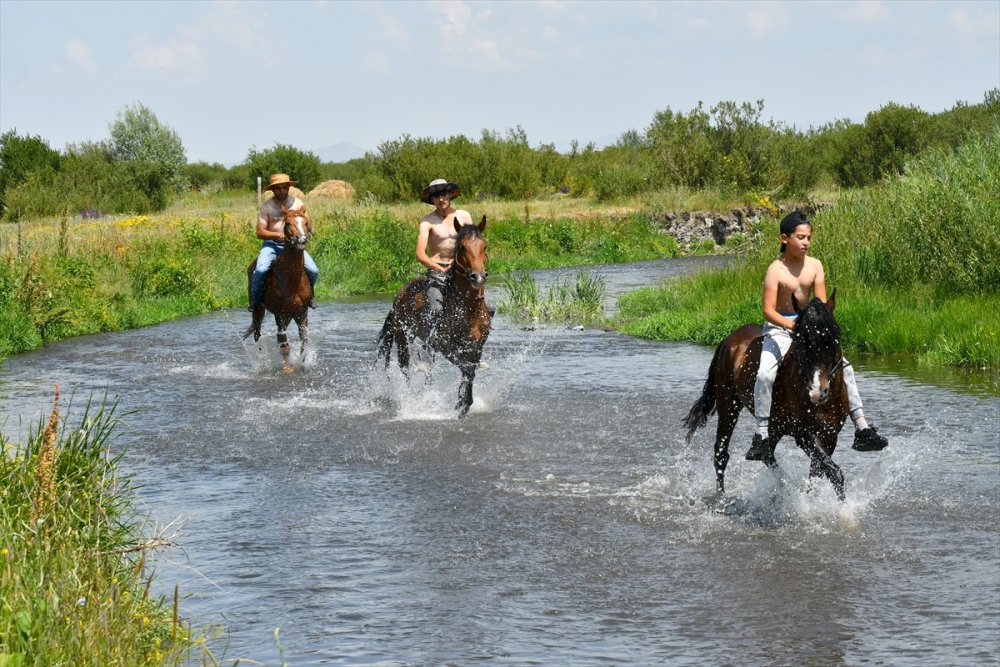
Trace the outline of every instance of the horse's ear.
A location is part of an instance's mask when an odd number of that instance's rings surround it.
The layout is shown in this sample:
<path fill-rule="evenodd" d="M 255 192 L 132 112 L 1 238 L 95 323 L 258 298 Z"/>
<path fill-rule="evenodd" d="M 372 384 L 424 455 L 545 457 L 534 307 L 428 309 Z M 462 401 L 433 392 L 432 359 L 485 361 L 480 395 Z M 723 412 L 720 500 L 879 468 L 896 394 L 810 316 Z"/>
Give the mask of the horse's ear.
<path fill-rule="evenodd" d="M 793 310 L 797 313 L 801 313 L 800 305 L 797 298 L 793 292 L 791 295 Z"/>
<path fill-rule="evenodd" d="M 462 226 L 463 228 L 463 223 L 460 222 L 457 215 L 453 218 L 453 224 L 456 231 L 461 231 Z"/>
<path fill-rule="evenodd" d="M 480 223 L 479 223 L 478 227 L 481 233 L 485 231 L 487 220 L 487 219 L 486 215 L 483 215 L 483 216 Z"/>
<path fill-rule="evenodd" d="M 832 315 L 835 309 L 836 293 L 836 288 L 835 288 L 828 299 L 826 303 L 827 307 Z"/>

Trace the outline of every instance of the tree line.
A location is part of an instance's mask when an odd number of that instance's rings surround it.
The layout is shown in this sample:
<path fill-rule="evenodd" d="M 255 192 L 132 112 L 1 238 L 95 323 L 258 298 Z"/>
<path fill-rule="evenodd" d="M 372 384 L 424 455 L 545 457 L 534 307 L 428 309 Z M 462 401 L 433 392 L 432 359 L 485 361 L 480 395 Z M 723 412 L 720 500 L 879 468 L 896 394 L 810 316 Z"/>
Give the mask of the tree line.
<path fill-rule="evenodd" d="M 766 193 L 774 198 L 802 196 L 817 186 L 863 187 L 900 173 L 906 160 L 932 149 L 955 149 L 972 136 L 986 136 L 1000 121 L 1000 88 L 987 91 L 981 104 L 958 103 L 941 113 L 928 113 L 916 107 L 890 103 L 868 114 L 861 124 L 840 119 L 805 131 L 763 117 L 764 101 L 736 103 L 728 100 L 707 108 L 701 103 L 687 112 L 666 109 L 655 113 L 648 128 L 624 132 L 614 144 L 603 148 L 573 142 L 568 152 L 558 152 L 553 144 L 531 145 L 521 126 L 501 132 L 485 129 L 477 139 L 459 135 L 441 139 L 402 136 L 384 142 L 364 157 L 340 163 L 322 162 L 314 153 L 281 143 L 266 149 L 250 148 L 245 161 L 232 167 L 206 162 L 187 163 L 181 138 L 142 104 L 125 107 L 110 124 L 108 140 L 69 145 L 62 151 L 54 150 L 43 137 L 18 134 L 15 128 L 0 136 L 0 212 L 5 220 L 91 211 L 110 213 L 159 211 L 185 190 L 208 192 L 255 189 L 257 177 L 279 172 L 292 174 L 305 192 L 326 179 L 350 181 L 359 197 L 385 203 L 412 201 L 431 178 L 446 177 L 463 185 L 467 197 L 513 199 L 565 195 L 608 201 L 672 187 L 696 189 L 710 188 L 735 194 Z"/>

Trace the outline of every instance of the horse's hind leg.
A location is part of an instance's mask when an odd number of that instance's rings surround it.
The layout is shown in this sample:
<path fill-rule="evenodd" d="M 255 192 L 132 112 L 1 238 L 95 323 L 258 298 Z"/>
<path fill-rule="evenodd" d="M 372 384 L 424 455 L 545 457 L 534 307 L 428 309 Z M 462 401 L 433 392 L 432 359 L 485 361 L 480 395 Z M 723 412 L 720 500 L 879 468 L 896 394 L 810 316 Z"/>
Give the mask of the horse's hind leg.
<path fill-rule="evenodd" d="M 739 416 L 739 408 L 734 409 L 730 408 L 719 411 L 715 445 L 714 450 L 714 463 L 717 485 L 716 491 L 719 496 L 725 493 L 724 482 L 725 473 L 730 457 L 729 448 L 731 437 Z M 732 404 L 730 400 L 726 399 L 726 405 Z"/>

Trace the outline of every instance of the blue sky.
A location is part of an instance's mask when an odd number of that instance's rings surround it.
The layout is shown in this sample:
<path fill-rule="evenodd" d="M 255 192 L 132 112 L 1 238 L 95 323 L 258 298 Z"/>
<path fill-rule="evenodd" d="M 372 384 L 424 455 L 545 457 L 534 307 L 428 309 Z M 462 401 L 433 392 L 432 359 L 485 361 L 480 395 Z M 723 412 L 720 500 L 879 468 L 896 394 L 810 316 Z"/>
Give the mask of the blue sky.
<path fill-rule="evenodd" d="M 891 101 L 939 113 L 960 100 L 978 104 L 987 90 L 1000 86 L 1000 0 L 937 2 L 558 2 L 550 0 L 483 2 L 210 1 L 61 2 L 0 0 L 0 130 L 42 136 L 57 150 L 70 143 L 107 138 L 109 124 L 124 106 L 141 102 L 181 135 L 189 161 L 241 163 L 252 146 L 262 149 L 281 143 L 340 159 L 407 134 L 417 137 L 480 136 L 483 129 L 503 132 L 520 124 L 532 144 L 610 143 L 627 130 L 645 130 L 658 110 L 690 111 L 700 102 L 765 100 L 764 117 L 804 129 L 842 118 L 863 121 L 865 114 Z"/>

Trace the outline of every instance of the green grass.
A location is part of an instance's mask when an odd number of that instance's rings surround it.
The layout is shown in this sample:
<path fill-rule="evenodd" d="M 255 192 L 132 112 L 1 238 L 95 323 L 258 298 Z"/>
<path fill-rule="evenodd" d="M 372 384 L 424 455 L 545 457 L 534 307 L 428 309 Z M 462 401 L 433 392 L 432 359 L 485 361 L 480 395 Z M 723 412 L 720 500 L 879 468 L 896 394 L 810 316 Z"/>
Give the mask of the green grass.
<path fill-rule="evenodd" d="M 168 546 L 169 536 L 147 534 L 145 520 L 133 512 L 130 480 L 117 472 L 121 454 L 111 454 L 109 446 L 122 424 L 114 405 L 88 403 L 76 426 L 59 425 L 57 407 L 47 423 L 39 426 L 21 446 L 0 437 L 0 665 L 23 667 L 50 665 L 180 665 L 195 658 L 195 648 L 204 648 L 205 639 L 179 617 L 177 590 L 171 600 L 149 594 L 152 581 L 144 560 L 149 551 Z M 215 660 L 206 649 L 200 652 L 206 663 Z"/>
<path fill-rule="evenodd" d="M 815 216 L 812 253 L 824 262 L 828 292 L 837 289 L 837 313 L 847 351 L 886 355 L 909 355 L 925 365 L 950 365 L 982 369 L 1000 369 L 1000 197 L 1000 128 L 989 138 L 971 140 L 955 152 L 935 151 L 908 164 L 905 175 L 881 186 L 843 195 L 836 207 Z M 777 229 L 748 245 L 746 254 L 721 271 L 702 273 L 621 297 L 615 326 L 627 334 L 662 340 L 688 340 L 714 346 L 731 330 L 746 322 L 761 322 L 761 285 L 767 265 L 776 257 Z"/>
<path fill-rule="evenodd" d="M 578 271 L 573 280 L 556 279 L 548 288 L 544 298 L 534 278 L 530 274 L 520 273 L 509 276 L 501 283 L 506 296 L 497 305 L 498 311 L 519 322 L 534 322 L 593 324 L 603 320 L 603 309 L 606 291 L 606 281 L 601 277 Z"/>

